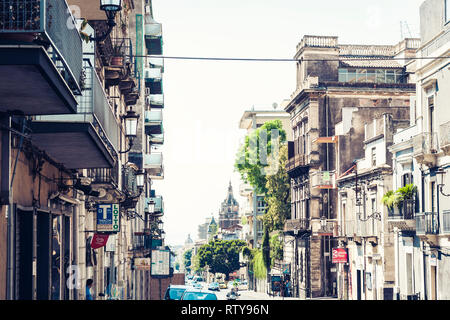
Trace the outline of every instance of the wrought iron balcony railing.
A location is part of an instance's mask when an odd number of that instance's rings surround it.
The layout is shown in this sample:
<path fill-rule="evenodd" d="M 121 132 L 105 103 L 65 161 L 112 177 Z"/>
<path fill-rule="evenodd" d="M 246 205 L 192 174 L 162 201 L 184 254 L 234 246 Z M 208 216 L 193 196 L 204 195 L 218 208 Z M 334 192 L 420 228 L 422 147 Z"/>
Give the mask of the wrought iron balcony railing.
<path fill-rule="evenodd" d="M 414 219 L 415 207 L 415 200 L 403 200 L 400 204 L 391 209 L 388 210 L 388 219 L 397 219 L 412 220 Z"/>
<path fill-rule="evenodd" d="M 426 212 L 424 213 L 416 213 L 415 217 L 416 221 L 416 233 L 422 235 L 430 234 L 434 235 L 438 234 L 439 230 L 438 225 L 438 213 L 436 212 Z"/>
<path fill-rule="evenodd" d="M 153 109 L 155 108 L 160 109 L 164 108 L 164 95 L 162 94 L 152 94 L 150 93 L 146 98 L 146 103 L 147 107 L 149 107 Z"/>
<path fill-rule="evenodd" d="M 116 162 L 115 166 L 112 168 L 104 168 L 88 169 L 87 174 L 87 176 L 91 178 L 92 180 L 92 184 L 108 184 L 117 186 L 119 182 L 118 177 L 119 177 L 118 162 Z"/>
<path fill-rule="evenodd" d="M 442 222 L 441 229 L 442 233 L 449 234 L 450 232 L 450 210 L 444 210 L 442 214 Z"/>
<path fill-rule="evenodd" d="M 11 43 L 11 39 L 17 38 L 18 34 L 37 36 L 41 43 L 45 43 L 44 47 L 70 88 L 78 95 L 81 91 L 82 63 L 82 41 L 70 9 L 67 5 L 66 1 L 56 0 L 0 0 L 0 43 L 5 44 Z"/>

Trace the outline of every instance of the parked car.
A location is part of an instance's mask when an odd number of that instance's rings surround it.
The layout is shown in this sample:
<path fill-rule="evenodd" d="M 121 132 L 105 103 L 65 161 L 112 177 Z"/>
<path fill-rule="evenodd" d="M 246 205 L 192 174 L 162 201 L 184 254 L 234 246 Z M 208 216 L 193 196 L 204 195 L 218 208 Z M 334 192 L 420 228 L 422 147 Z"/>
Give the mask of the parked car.
<path fill-rule="evenodd" d="M 248 282 L 245 280 L 244 280 L 240 282 L 238 286 L 239 290 L 248 290 Z"/>
<path fill-rule="evenodd" d="M 219 281 L 219 288 L 222 289 L 226 289 L 227 288 L 227 284 L 225 282 L 221 281 L 220 283 Z"/>
<path fill-rule="evenodd" d="M 184 285 L 169 285 L 169 286 L 166 291 L 164 298 L 164 300 L 181 300 L 181 298 L 184 292 L 191 287 Z"/>
<path fill-rule="evenodd" d="M 202 283 L 196 282 L 192 284 L 192 287 L 198 289 L 202 289 L 203 287 Z"/>
<path fill-rule="evenodd" d="M 181 300 L 218 300 L 216 294 L 210 291 L 201 290 L 197 289 L 187 289 L 182 296 Z"/>
<path fill-rule="evenodd" d="M 219 283 L 217 282 L 213 282 L 209 284 L 208 289 L 214 291 L 220 291 Z"/>

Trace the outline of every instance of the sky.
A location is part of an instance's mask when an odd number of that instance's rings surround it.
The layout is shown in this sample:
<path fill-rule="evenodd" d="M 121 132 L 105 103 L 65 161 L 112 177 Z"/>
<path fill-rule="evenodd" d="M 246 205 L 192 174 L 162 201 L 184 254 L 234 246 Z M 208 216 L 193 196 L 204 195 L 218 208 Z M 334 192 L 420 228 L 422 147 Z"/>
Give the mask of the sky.
<path fill-rule="evenodd" d="M 245 110 L 270 109 L 273 103 L 279 104 L 294 92 L 296 84 L 295 62 L 275 62 L 201 61 L 165 59 L 163 85 L 165 101 L 164 116 L 165 143 L 162 148 L 164 160 L 164 180 L 152 182 L 157 195 L 163 195 L 165 208 L 164 225 L 167 245 L 183 245 L 189 233 L 195 242 L 199 225 L 212 215 L 217 218 L 221 203 L 226 198 L 229 181 L 233 186 L 234 194 L 241 207 L 245 207 L 245 199 L 239 196 L 240 175 L 234 170 L 235 155 L 246 131 L 239 129 L 239 122 Z M 341 1 L 329 0 L 306 1 L 302 0 L 153 0 L 154 19 L 163 25 L 164 55 L 181 57 L 294 58 L 296 47 L 304 35 L 338 36 L 339 44 L 380 44 L 395 45 L 403 37 L 419 37 L 420 26 L 419 8 L 423 0 L 345 0 Z"/>

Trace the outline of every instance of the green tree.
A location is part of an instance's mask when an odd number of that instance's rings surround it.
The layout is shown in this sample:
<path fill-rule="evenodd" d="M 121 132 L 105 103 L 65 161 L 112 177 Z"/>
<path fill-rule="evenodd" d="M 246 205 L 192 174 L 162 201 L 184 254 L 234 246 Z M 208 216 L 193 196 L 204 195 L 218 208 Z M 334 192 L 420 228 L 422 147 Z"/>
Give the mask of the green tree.
<path fill-rule="evenodd" d="M 269 233 L 276 230 L 283 230 L 286 219 L 289 219 L 291 214 L 290 193 L 290 179 L 285 169 L 286 163 L 288 159 L 288 150 L 286 145 L 283 145 L 280 149 L 278 163 L 278 168 L 277 173 L 267 176 L 265 200 L 267 204 L 267 211 L 262 218 L 264 226 L 268 228 Z"/>
<path fill-rule="evenodd" d="M 283 260 L 283 244 L 279 239 L 279 234 L 274 234 L 274 235 L 270 237 L 270 252 L 271 264 L 273 267 L 275 260 Z"/>
<path fill-rule="evenodd" d="M 234 166 L 241 175 L 243 181 L 250 183 L 256 189 L 258 193 L 264 193 L 267 191 L 266 187 L 267 167 L 269 167 L 269 163 L 261 163 L 261 158 L 267 150 L 267 160 L 269 161 L 270 157 L 276 155 L 276 150 L 272 150 L 272 130 L 278 130 L 279 134 L 278 144 L 280 145 L 286 141 L 286 133 L 282 126 L 282 122 L 279 120 L 273 120 L 265 123 L 264 125 L 250 133 L 245 138 L 245 143 L 238 149 L 237 158 Z M 267 141 L 266 145 L 262 145 L 264 141 L 261 140 L 261 131 L 267 131 Z M 255 147 L 252 147 L 252 142 L 254 142 Z"/>
<path fill-rule="evenodd" d="M 227 282 L 229 279 L 229 274 L 240 269 L 239 254 L 247 242 L 240 240 L 218 240 L 216 239 L 199 248 L 198 252 L 199 260 L 199 267 L 202 268 L 209 266 L 211 273 L 221 273 L 225 274 Z"/>
<path fill-rule="evenodd" d="M 192 249 L 188 249 L 184 254 L 184 265 L 186 269 L 186 270 L 190 271 L 192 262 L 191 260 L 192 258 Z"/>

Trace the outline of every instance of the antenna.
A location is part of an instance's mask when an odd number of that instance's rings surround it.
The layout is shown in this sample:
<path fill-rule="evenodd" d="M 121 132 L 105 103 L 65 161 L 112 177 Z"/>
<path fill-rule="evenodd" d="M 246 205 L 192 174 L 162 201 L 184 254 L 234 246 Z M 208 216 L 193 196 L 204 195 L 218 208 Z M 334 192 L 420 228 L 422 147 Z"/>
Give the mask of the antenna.
<path fill-rule="evenodd" d="M 412 34 L 408 23 L 407 21 L 400 21 L 401 41 L 402 40 L 406 38 L 412 38 Z"/>

